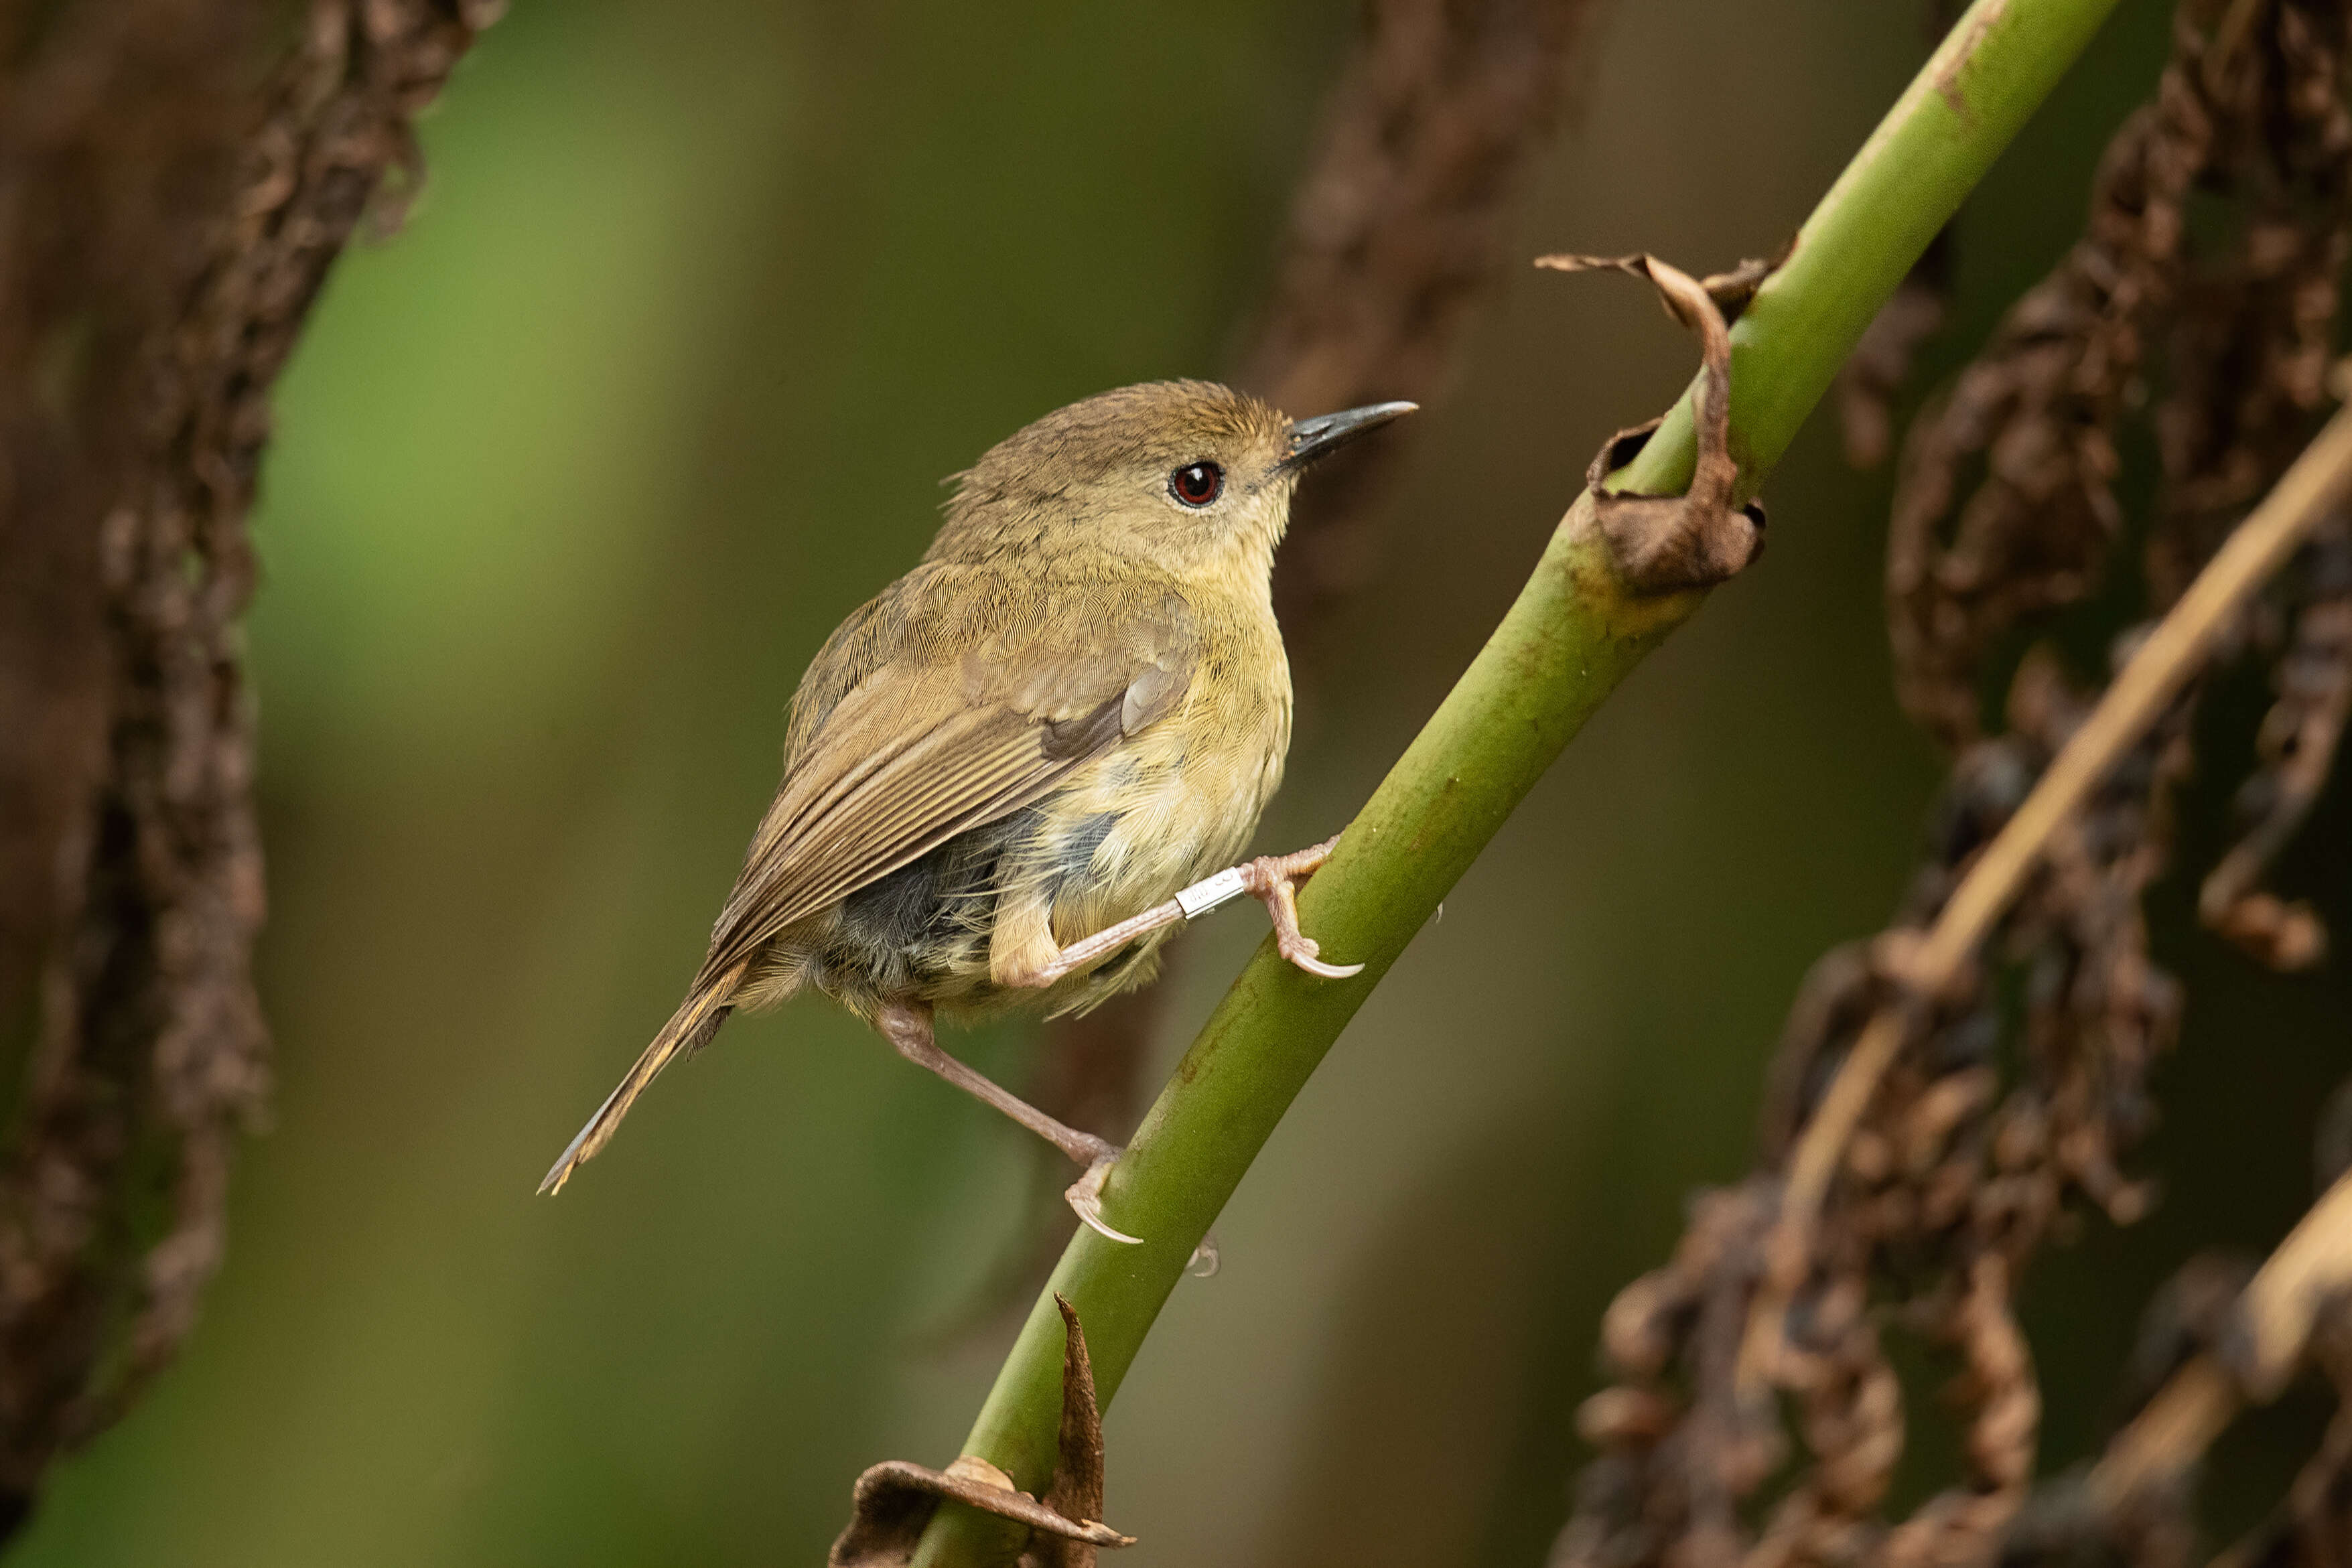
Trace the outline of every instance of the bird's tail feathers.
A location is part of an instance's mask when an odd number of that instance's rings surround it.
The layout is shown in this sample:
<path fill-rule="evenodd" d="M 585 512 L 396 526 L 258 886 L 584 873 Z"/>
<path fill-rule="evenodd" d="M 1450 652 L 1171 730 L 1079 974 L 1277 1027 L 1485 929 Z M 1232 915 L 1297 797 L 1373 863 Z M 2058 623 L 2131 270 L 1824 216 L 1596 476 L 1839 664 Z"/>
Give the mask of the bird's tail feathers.
<path fill-rule="evenodd" d="M 713 1036 L 732 1009 L 730 999 L 743 973 L 740 966 L 707 985 L 698 985 L 653 1040 L 631 1069 L 551 1167 L 537 1190 L 544 1196 L 559 1192 L 577 1166 L 598 1154 L 644 1089 L 676 1057 L 697 1051 Z"/>

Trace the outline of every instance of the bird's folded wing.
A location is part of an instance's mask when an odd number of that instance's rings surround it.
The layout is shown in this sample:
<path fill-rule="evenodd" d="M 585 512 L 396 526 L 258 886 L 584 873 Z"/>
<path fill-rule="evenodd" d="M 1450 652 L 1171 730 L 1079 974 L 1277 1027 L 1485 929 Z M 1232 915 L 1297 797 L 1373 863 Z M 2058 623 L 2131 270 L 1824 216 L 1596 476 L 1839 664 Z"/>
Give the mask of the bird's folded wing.
<path fill-rule="evenodd" d="M 958 834 L 1015 812 L 1043 799 L 1072 770 L 1175 707 L 1190 685 L 1193 641 L 1165 625 L 1130 628 L 1115 653 L 1068 653 L 997 644 L 957 662 L 887 662 L 837 702 L 800 752 L 753 841 L 741 876 L 719 921 L 703 972 L 722 975 L 786 928 L 928 853 Z"/>

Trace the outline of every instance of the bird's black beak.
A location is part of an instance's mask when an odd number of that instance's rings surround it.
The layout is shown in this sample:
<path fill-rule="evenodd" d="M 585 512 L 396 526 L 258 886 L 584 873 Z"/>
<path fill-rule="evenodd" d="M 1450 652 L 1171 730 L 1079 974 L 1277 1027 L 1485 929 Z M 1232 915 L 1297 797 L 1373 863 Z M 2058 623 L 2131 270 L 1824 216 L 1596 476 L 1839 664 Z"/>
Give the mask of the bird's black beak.
<path fill-rule="evenodd" d="M 1377 403 L 1298 421 L 1292 425 L 1289 452 L 1279 466 L 1293 470 L 1302 468 L 1349 441 L 1418 409 L 1417 403 L 1401 401 Z"/>

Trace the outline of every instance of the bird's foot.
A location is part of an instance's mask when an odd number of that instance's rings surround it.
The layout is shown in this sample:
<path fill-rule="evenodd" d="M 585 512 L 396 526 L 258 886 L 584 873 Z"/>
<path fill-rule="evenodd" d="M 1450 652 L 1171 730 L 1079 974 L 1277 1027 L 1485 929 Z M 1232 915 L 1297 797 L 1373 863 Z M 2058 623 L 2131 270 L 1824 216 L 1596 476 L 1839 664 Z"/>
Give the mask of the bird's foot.
<path fill-rule="evenodd" d="M 1121 1232 L 1108 1225 L 1102 1216 L 1101 1194 L 1108 1175 L 1124 1150 L 1099 1138 L 1082 1134 L 1082 1149 L 1064 1151 L 1087 1161 L 1087 1169 L 1079 1180 L 1066 1190 L 1066 1197 L 1081 1222 L 1111 1241 L 1140 1245 L 1143 1239 Z"/>
<path fill-rule="evenodd" d="M 1243 891 L 1261 901 L 1267 909 L 1281 956 L 1305 972 L 1327 978 L 1347 978 L 1361 972 L 1363 964 L 1332 965 L 1320 960 L 1318 945 L 1299 929 L 1296 895 L 1297 885 L 1328 861 L 1337 841 L 1336 837 L 1287 855 L 1260 857 L 1239 868 Z"/>

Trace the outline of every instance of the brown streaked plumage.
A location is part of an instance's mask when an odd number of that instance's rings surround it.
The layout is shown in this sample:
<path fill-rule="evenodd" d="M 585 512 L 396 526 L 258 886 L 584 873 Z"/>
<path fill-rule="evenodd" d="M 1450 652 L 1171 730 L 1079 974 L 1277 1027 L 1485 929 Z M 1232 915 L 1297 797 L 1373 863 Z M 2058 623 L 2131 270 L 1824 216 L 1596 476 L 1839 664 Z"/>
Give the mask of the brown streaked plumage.
<path fill-rule="evenodd" d="M 729 1014 L 815 987 L 875 1024 L 899 1051 L 1036 1130 L 1088 1168 L 1071 1201 L 1099 1229 L 1098 1192 L 1117 1149 L 1045 1117 L 937 1049 L 931 1013 L 970 1018 L 1016 1004 L 1069 1012 L 1150 981 L 1175 922 L 1207 906 L 1191 889 L 1241 852 L 1280 779 L 1290 731 L 1291 685 L 1268 583 L 1298 471 L 1317 455 L 1411 408 L 1392 403 L 1297 423 L 1257 401 L 1210 383 L 1174 382 L 1120 388 L 1055 412 L 998 444 L 959 479 L 940 533 L 919 565 L 849 617 L 819 651 L 793 701 L 782 777 L 686 999 L 541 1183 L 551 1192 L 603 1146 L 638 1094 L 668 1061 L 708 1041 Z M 1293 961 L 1334 975 L 1296 929 L 1290 886 L 1321 861 L 1321 847 L 1297 856 L 1255 862 L 1217 883 L 1210 900 L 1245 892 L 1265 900 Z"/>

